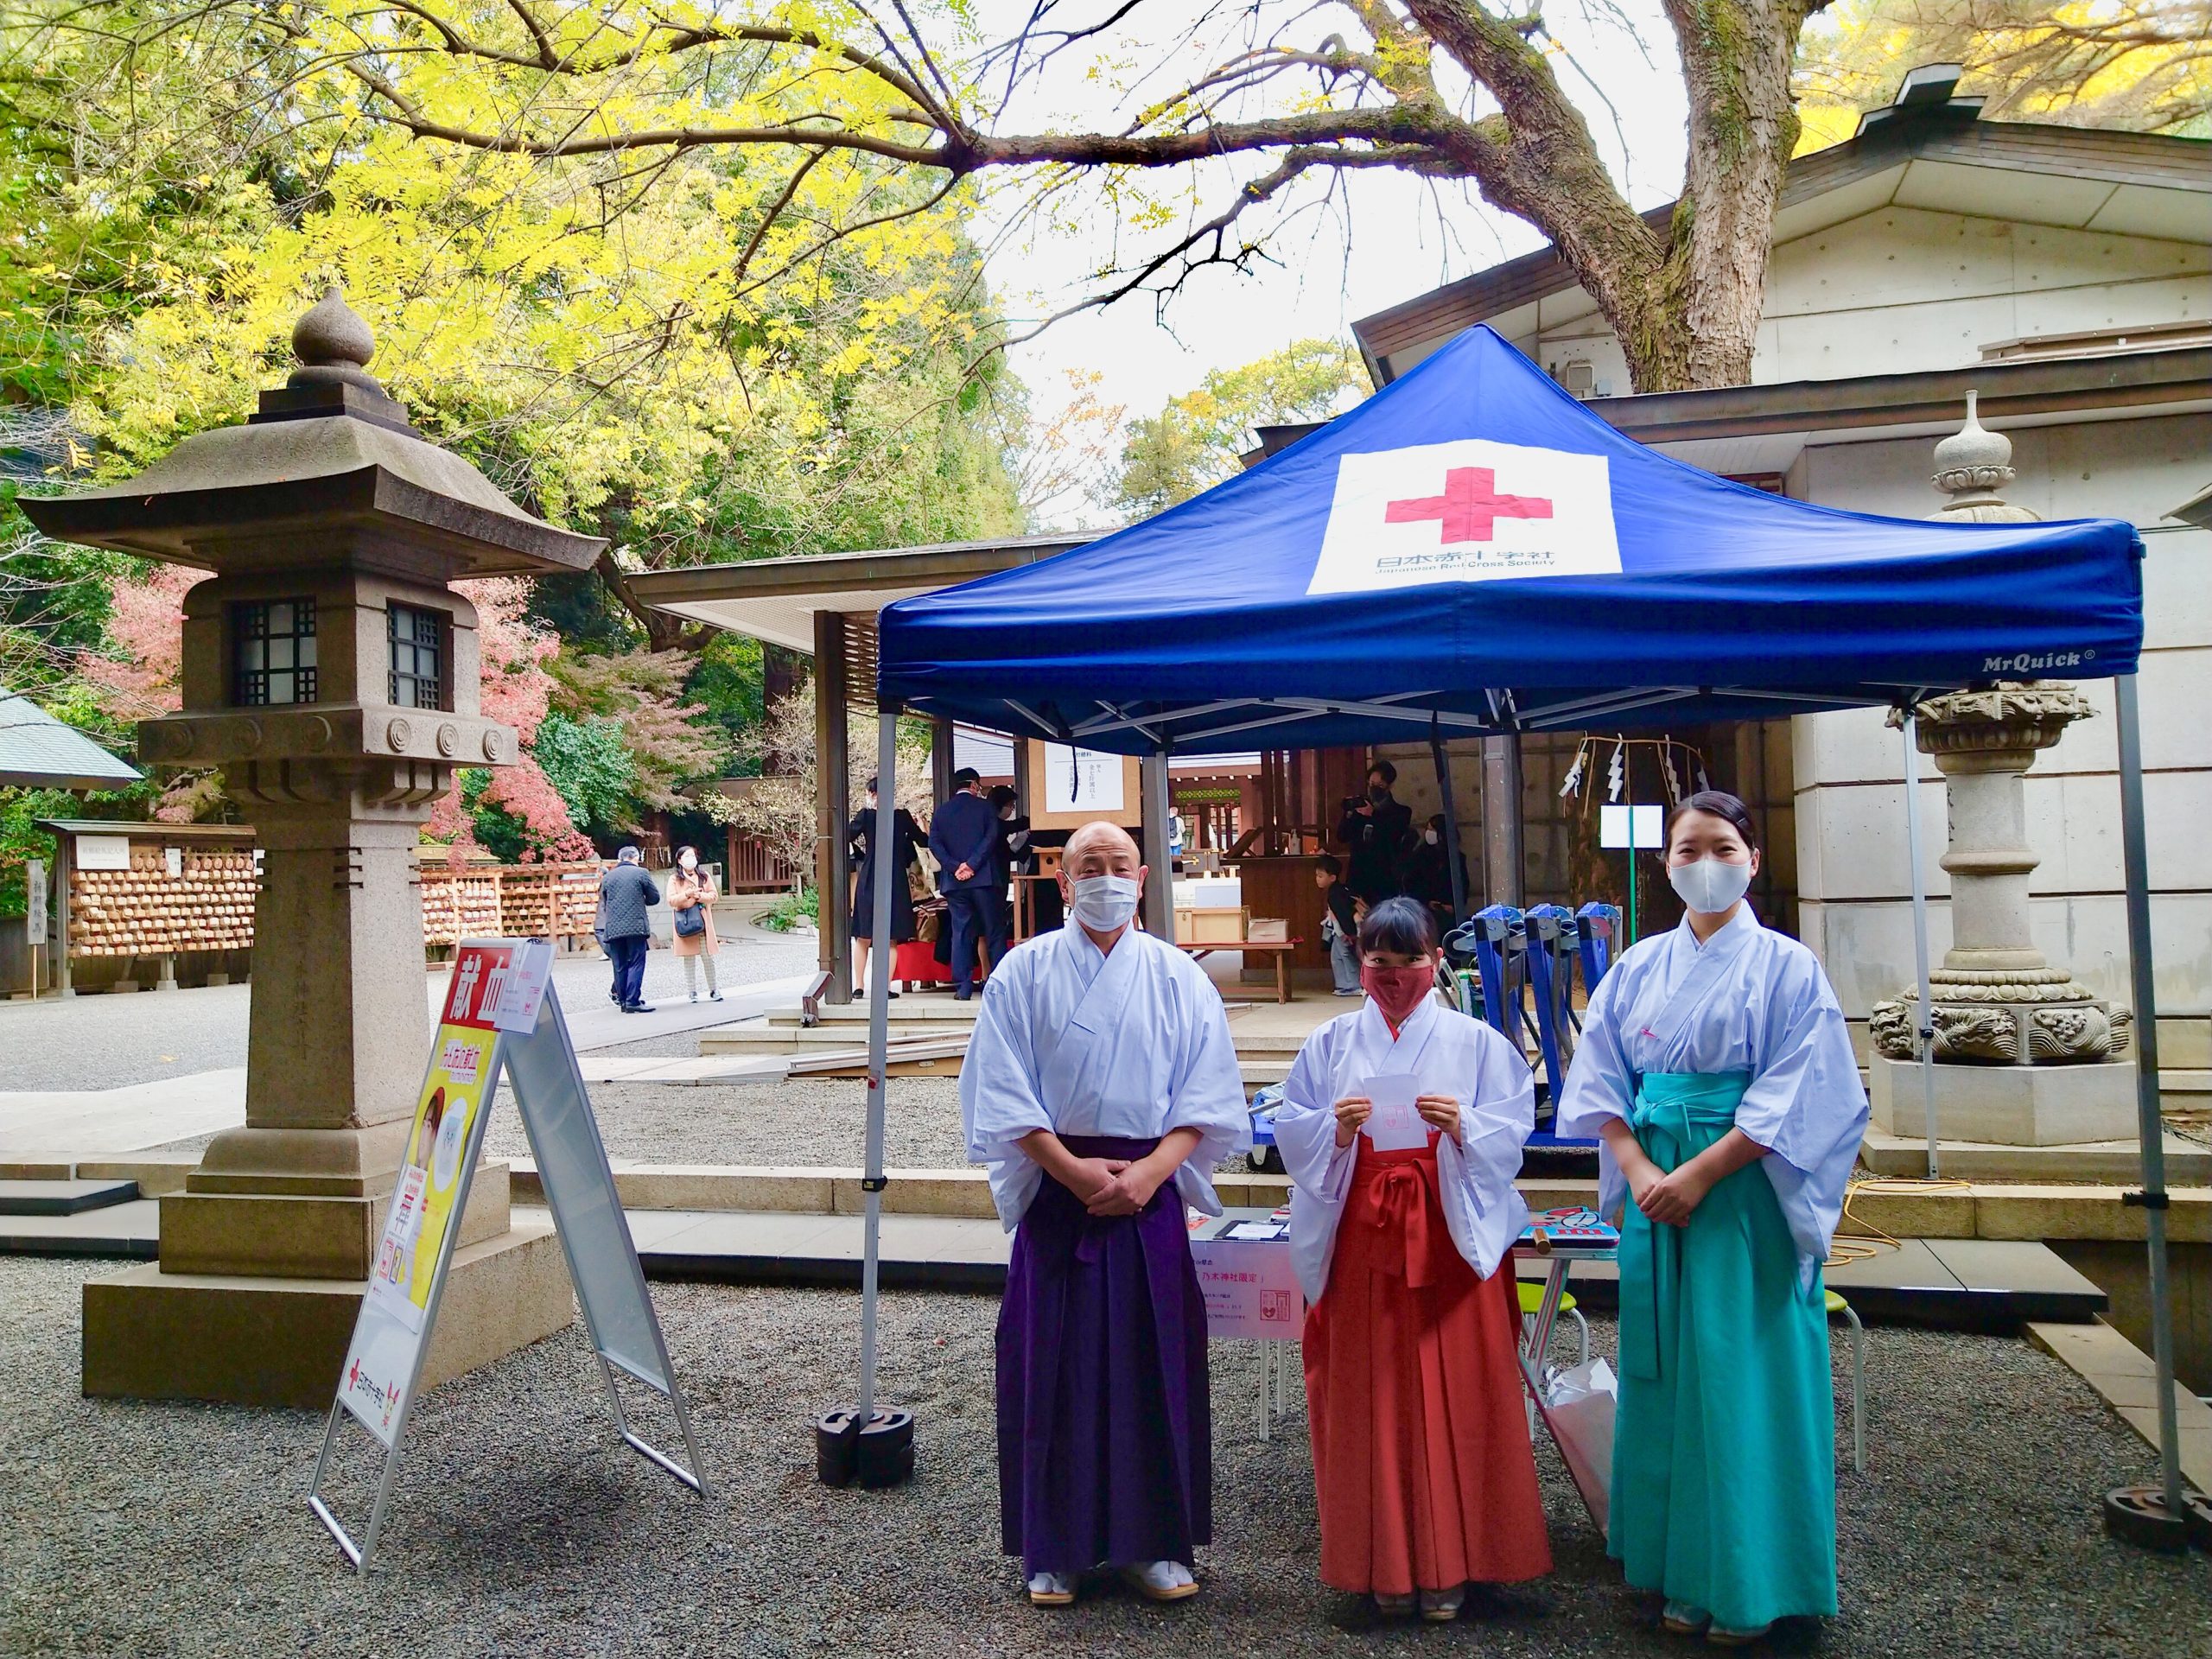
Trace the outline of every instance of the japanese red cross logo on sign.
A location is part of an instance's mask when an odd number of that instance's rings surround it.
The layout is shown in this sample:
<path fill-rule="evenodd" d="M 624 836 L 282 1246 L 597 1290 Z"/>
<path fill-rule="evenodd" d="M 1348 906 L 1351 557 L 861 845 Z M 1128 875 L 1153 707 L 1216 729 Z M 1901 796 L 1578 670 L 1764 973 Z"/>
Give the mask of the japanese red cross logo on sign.
<path fill-rule="evenodd" d="M 1541 575 L 1617 574 L 1620 569 L 1605 456 L 1471 439 L 1341 457 L 1333 501 L 1309 594 L 1363 592 L 1427 583 Z"/>

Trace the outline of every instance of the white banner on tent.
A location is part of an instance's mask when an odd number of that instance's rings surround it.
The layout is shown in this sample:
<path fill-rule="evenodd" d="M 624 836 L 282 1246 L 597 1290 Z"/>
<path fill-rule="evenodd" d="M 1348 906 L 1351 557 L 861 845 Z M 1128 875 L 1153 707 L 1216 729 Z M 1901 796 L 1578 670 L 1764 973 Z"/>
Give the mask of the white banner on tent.
<path fill-rule="evenodd" d="M 328 1419 L 308 1501 L 359 1573 L 367 1571 L 383 1519 L 502 1070 L 510 1080 L 623 1441 L 702 1495 L 706 1492 L 696 1441 L 551 982 L 552 947 L 547 940 L 466 940 L 460 944 L 397 1182 Z M 364 1541 L 357 1547 L 320 1494 L 340 1421 L 350 1414 L 384 1447 L 385 1465 Z M 630 1429 L 613 1374 L 615 1366 L 669 1399 L 686 1443 L 690 1467 L 679 1465 Z"/>
<path fill-rule="evenodd" d="M 1618 574 L 1621 565 L 1612 511 L 1608 459 L 1602 455 L 1467 439 L 1341 456 L 1331 510 L 1308 594 L 1366 592 L 1434 583 L 1535 576 Z"/>

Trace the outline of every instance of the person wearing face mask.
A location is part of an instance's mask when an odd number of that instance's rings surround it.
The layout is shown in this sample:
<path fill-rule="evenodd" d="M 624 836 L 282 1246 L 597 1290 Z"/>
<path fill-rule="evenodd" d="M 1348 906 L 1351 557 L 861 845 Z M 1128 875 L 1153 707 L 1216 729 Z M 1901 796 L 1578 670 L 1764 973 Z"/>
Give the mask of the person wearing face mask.
<path fill-rule="evenodd" d="M 1670 884 L 1688 908 L 1681 926 L 1625 950 L 1592 994 L 1559 1112 L 1560 1136 L 1601 1139 L 1600 1211 L 1619 1222 L 1620 1367 L 1607 1547 L 1633 1587 L 1664 1597 L 1664 1627 L 1728 1646 L 1754 1641 L 1778 1618 L 1834 1615 L 1837 1609 L 1832 1383 L 1822 1270 L 1869 1114 L 1840 1006 L 1817 961 L 1805 945 L 1764 928 L 1744 899 L 1761 858 L 1750 815 L 1736 797 L 1708 790 L 1686 798 L 1669 816 L 1665 842 Z"/>
<path fill-rule="evenodd" d="M 1079 1575 L 1100 1567 L 1120 1570 L 1144 1597 L 1166 1601 L 1196 1594 L 1193 1547 L 1211 1541 L 1211 1433 L 1205 1306 L 1190 1252 L 1184 1207 L 1222 1212 L 1207 1173 L 1237 1146 L 1247 1128 L 1246 1098 L 1219 992 L 1185 951 L 1132 925 L 1147 874 L 1124 830 L 1093 822 L 1070 837 L 1059 879 L 1070 924 L 1014 946 L 988 979 L 958 1084 L 969 1161 L 988 1166 L 994 1203 L 1014 1241 L 996 1338 L 996 1402 L 1003 1549 L 1021 1559 L 1031 1601 L 1048 1607 L 1074 1601 Z"/>
<path fill-rule="evenodd" d="M 1435 995 L 1439 938 L 1427 907 L 1402 895 L 1375 906 L 1358 929 L 1364 1004 L 1318 1028 L 1305 1042 L 1287 1080 L 1274 1131 L 1292 1183 L 1290 1249 L 1309 1304 L 1303 1351 L 1321 1531 L 1320 1577 L 1334 1589 L 1373 1597 L 1382 1613 L 1445 1622 L 1458 1617 L 1467 1582 L 1521 1582 L 1553 1567 L 1521 1390 L 1518 1295 L 1507 1256 L 1528 1216 L 1514 1182 L 1534 1121 L 1534 1077 L 1518 1049 L 1492 1027 L 1448 1007 Z M 1366 1132 L 1382 1078 L 1413 1079 L 1422 1142 L 1382 1150 Z"/>
<path fill-rule="evenodd" d="M 1406 858 L 1404 868 L 1405 893 L 1430 909 L 1441 934 L 1456 925 L 1451 872 L 1445 842 L 1446 825 L 1442 814 L 1430 817 Z M 1473 892 L 1464 853 L 1458 855 L 1465 892 Z"/>
<path fill-rule="evenodd" d="M 874 883 L 874 845 L 879 804 L 877 778 L 868 779 L 863 808 L 854 814 L 846 828 L 849 846 L 856 855 L 856 875 L 850 910 L 849 934 L 854 946 L 855 996 L 863 995 L 873 942 Z M 911 813 L 901 806 L 894 810 L 894 846 L 890 940 L 880 959 L 880 971 L 891 973 L 897 957 L 896 945 L 912 940 L 917 933 L 915 906 L 907 873 L 919 866 L 920 830 Z"/>
<path fill-rule="evenodd" d="M 703 963 L 709 1001 L 722 1001 L 716 979 L 715 955 L 717 947 L 712 909 L 718 894 L 710 874 L 701 868 L 696 849 L 686 846 L 678 849 L 675 872 L 670 880 L 667 899 L 672 912 L 673 954 L 683 962 L 690 1001 L 698 1001 L 698 972 Z"/>
<path fill-rule="evenodd" d="M 1345 880 L 1354 897 L 1370 906 L 1403 891 L 1404 858 L 1413 841 L 1411 809 L 1392 797 L 1396 773 L 1391 762 L 1379 760 L 1368 769 L 1365 795 L 1345 799 L 1336 836 L 1349 848 Z"/>

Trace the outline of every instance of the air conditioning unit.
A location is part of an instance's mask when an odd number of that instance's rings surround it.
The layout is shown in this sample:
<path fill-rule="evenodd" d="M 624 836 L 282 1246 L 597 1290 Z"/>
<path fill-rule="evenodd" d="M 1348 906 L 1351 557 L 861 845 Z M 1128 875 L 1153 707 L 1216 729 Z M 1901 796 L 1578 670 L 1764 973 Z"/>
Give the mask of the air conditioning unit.
<path fill-rule="evenodd" d="M 1560 384 L 1568 392 L 1578 399 L 1587 401 L 1597 396 L 1597 383 L 1593 364 L 1586 359 L 1569 359 L 1562 367 L 1560 375 Z"/>

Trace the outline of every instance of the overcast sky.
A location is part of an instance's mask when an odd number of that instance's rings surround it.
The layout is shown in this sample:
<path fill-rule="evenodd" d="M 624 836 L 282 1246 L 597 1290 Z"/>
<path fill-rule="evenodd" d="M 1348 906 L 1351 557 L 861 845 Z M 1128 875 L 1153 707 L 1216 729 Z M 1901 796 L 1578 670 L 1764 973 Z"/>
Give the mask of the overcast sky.
<path fill-rule="evenodd" d="M 1343 210 L 1303 214 L 1274 251 L 1281 263 L 1245 275 L 1218 269 L 1200 272 L 1156 323 L 1151 302 L 1142 296 L 1062 321 L 1014 356 L 1041 405 L 1052 404 L 1071 366 L 1102 372 L 1107 399 L 1147 415 L 1214 369 L 1243 365 L 1305 334 L 1349 338 L 1351 321 L 1542 244 L 1535 231 L 1459 190 L 1380 172 L 1345 181 Z M 1618 181 L 1625 171 L 1633 203 L 1643 209 L 1677 194 L 1683 158 L 1683 96 L 1667 29 L 1653 0 L 1623 0 L 1651 49 L 1651 64 L 1617 25 L 1592 20 L 1578 0 L 1565 0 L 1547 20 L 1619 111 L 1620 124 L 1567 64 L 1559 67 L 1562 80 L 1584 109 Z M 1111 233 L 1112 213 L 1102 210 L 1058 232 L 1029 236 L 994 258 L 993 279 L 1009 311 L 1041 315 L 1077 297 Z M 1001 130 L 1122 126 L 1135 104 L 1069 54 L 1014 109 Z M 1003 32 L 1027 14 L 1027 0 L 982 0 L 982 26 Z M 1313 42 L 1338 29 L 1357 36 L 1346 16 L 1324 8 L 1302 27 Z M 1160 56 L 1126 35 L 1104 48 L 1104 55 L 1128 63 L 1150 63 Z M 1155 0 L 1134 16 L 1147 29 L 1196 8 Z M 1205 195 L 1203 217 L 1225 200 L 1221 172 Z M 1218 57 L 1217 40 L 1192 52 L 1185 61 Z M 1155 79 L 1141 90 L 1154 96 L 1172 88 Z"/>

